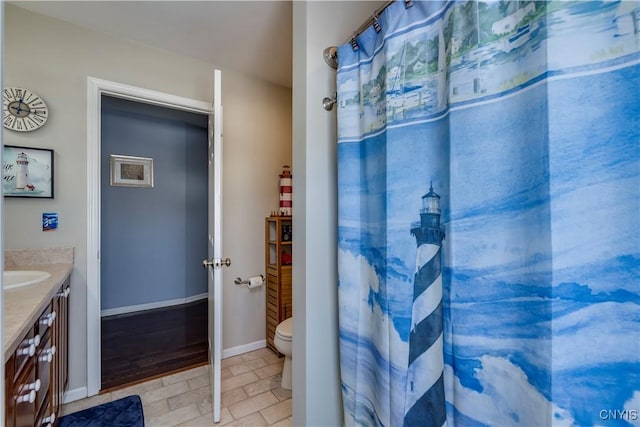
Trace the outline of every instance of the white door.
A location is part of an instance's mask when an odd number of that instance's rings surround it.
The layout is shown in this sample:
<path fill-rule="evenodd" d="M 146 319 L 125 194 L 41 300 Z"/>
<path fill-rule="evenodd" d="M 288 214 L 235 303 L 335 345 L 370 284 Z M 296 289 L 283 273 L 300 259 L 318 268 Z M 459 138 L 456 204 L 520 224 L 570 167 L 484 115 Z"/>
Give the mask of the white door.
<path fill-rule="evenodd" d="M 208 268 L 208 330 L 209 358 L 214 422 L 220 422 L 221 376 L 222 318 L 222 267 L 230 265 L 230 259 L 222 257 L 222 117 L 221 94 L 221 70 L 214 70 L 214 81 L 213 108 L 209 118 L 208 165 L 208 259 L 203 261 L 204 268 Z"/>

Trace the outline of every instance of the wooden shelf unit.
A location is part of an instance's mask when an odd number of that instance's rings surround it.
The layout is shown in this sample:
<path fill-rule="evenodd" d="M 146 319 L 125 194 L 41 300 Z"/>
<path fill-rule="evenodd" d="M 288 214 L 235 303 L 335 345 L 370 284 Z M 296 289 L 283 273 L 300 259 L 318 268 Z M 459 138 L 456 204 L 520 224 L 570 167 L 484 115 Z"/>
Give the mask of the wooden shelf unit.
<path fill-rule="evenodd" d="M 266 342 L 271 349 L 278 353 L 273 341 L 276 328 L 279 323 L 292 316 L 292 216 L 270 216 L 265 219 L 265 259 L 266 281 Z"/>

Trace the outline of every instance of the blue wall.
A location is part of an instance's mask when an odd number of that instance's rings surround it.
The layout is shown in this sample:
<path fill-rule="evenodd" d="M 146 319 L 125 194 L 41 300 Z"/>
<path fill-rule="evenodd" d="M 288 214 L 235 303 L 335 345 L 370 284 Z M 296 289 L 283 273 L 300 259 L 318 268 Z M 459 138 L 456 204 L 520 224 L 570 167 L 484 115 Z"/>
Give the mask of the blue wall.
<path fill-rule="evenodd" d="M 207 257 L 207 116 L 102 96 L 101 173 L 101 309 L 108 309 L 178 299 L 207 292 L 207 275 L 200 262 Z M 154 188 L 134 188 L 110 186 L 110 154 L 128 155 L 153 158 Z"/>

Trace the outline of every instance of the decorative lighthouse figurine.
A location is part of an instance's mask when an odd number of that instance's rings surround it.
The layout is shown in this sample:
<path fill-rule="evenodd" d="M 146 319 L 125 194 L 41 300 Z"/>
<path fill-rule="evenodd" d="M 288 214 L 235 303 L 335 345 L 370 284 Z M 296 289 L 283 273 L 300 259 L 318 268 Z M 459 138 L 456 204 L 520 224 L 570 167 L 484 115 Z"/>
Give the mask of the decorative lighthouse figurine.
<path fill-rule="evenodd" d="M 409 340 L 409 352 L 406 391 L 404 426 L 443 426 L 446 422 L 444 387 L 444 375 L 442 301 L 441 245 L 445 235 L 444 229 L 440 224 L 440 196 L 434 192 L 431 185 L 428 193 L 422 197 L 422 208 L 420 212 L 420 222 L 412 224 L 411 233 L 416 239 L 417 247 L 411 329 Z"/>
<path fill-rule="evenodd" d="M 283 166 L 283 171 L 280 175 L 280 185 L 279 208 L 279 212 L 280 216 L 292 216 L 292 176 L 288 165 Z"/>
<path fill-rule="evenodd" d="M 29 184 L 28 171 L 28 165 L 29 163 L 27 155 L 23 152 L 22 152 L 17 155 L 16 162 L 17 166 L 16 173 L 15 189 L 23 189 Z"/>

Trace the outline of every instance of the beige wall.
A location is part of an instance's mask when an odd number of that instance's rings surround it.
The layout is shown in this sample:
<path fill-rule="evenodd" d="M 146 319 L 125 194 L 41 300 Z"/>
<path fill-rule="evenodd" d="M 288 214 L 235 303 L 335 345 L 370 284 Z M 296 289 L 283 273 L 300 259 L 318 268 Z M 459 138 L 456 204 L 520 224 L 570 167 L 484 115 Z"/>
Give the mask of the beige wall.
<path fill-rule="evenodd" d="M 50 109 L 49 121 L 42 129 L 29 133 L 3 132 L 4 144 L 55 149 L 55 199 L 12 199 L 4 201 L 4 227 L 3 240 L 5 248 L 35 248 L 72 245 L 76 251 L 75 267 L 72 273 L 70 381 L 70 390 L 86 387 L 86 278 L 87 246 L 86 122 L 87 76 L 95 77 L 209 102 L 212 100 L 213 66 L 202 62 L 156 49 L 117 40 L 6 4 L 3 29 L 5 36 L 3 57 L 4 85 L 28 88 L 43 97 Z M 278 176 L 282 165 L 291 163 L 291 90 L 263 82 L 222 68 L 222 98 L 224 109 L 224 253 L 233 259 L 232 267 L 224 272 L 224 324 L 223 347 L 227 349 L 264 339 L 264 289 L 250 292 L 233 284 L 233 277 L 264 273 L 263 237 L 265 216 L 278 205 Z M 58 212 L 59 230 L 47 233 L 41 232 L 41 212 Z"/>
<path fill-rule="evenodd" d="M 343 44 L 363 22 L 385 2 L 377 1 L 311 1 L 293 3 L 293 155 L 297 176 L 293 194 L 296 212 L 293 219 L 294 235 L 293 295 L 294 299 L 293 350 L 293 424 L 297 426 L 342 426 L 342 409 L 339 372 L 337 282 L 337 224 L 336 111 L 328 112 L 322 108 L 322 99 L 335 93 L 335 71 L 323 62 L 322 53 L 326 47 Z"/>

